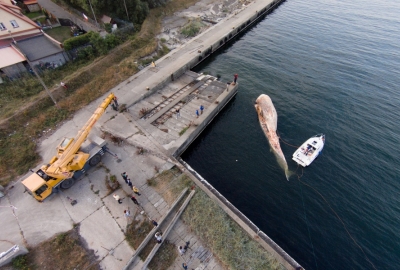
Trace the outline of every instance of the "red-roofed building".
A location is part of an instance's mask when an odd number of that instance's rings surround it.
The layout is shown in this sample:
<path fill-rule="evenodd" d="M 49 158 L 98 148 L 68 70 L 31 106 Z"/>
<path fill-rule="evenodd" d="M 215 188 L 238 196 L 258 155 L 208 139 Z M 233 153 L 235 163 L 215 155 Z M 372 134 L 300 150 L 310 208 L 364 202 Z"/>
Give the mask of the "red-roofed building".
<path fill-rule="evenodd" d="M 26 8 L 31 12 L 35 12 L 40 10 L 40 7 L 37 1 L 38 0 L 24 0 L 23 2 Z"/>
<path fill-rule="evenodd" d="M 40 34 L 42 29 L 34 22 L 27 17 L 23 15 L 23 14 L 20 8 L 11 4 L 5 4 L 2 2 L 0 2 L 0 40 L 6 39 L 10 39 L 11 37 L 10 35 L 15 38 L 21 36 L 30 35 L 35 33 Z"/>
<path fill-rule="evenodd" d="M 28 67 L 24 54 L 35 65 L 45 63 L 50 63 L 55 67 L 62 65 L 69 59 L 63 50 L 62 44 L 49 36 L 43 33 L 41 27 L 27 17 L 23 15 L 21 9 L 17 6 L 11 4 L 5 3 L 8 0 L 0 0 L 0 71 L 10 77 L 15 77 L 28 70 L 24 67 Z M 17 50 L 21 50 L 22 54 Z"/>

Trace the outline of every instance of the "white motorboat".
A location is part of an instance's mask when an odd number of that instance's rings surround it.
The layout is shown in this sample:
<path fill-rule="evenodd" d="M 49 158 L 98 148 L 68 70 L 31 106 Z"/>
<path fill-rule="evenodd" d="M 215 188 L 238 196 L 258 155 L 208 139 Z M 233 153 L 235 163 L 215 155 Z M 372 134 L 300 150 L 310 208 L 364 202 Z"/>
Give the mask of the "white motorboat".
<path fill-rule="evenodd" d="M 304 167 L 309 166 L 316 158 L 321 152 L 324 146 L 325 140 L 325 135 L 323 134 L 317 134 L 309 139 L 300 146 L 294 153 L 292 158 L 295 162 Z"/>

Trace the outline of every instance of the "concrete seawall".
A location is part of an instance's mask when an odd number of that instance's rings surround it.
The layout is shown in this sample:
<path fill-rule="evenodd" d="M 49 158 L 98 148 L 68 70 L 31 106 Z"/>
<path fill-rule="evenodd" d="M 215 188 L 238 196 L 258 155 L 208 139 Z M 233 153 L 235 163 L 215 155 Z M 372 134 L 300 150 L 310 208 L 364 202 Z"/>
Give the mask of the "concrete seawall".
<path fill-rule="evenodd" d="M 265 248 L 268 252 L 272 254 L 283 267 L 287 269 L 299 269 L 300 265 L 276 243 L 262 231 L 249 219 L 229 201 L 217 190 L 206 180 L 185 162 L 180 158 L 178 158 L 179 162 L 187 169 L 190 174 L 192 180 L 211 198 L 218 203 L 221 208 L 236 222 L 256 241 Z"/>
<path fill-rule="evenodd" d="M 166 86 L 171 82 L 196 66 L 203 61 L 213 53 L 217 52 L 221 48 L 228 44 L 240 34 L 242 34 L 286 0 L 256 0 L 214 26 L 211 27 L 184 45 L 172 51 L 163 57 L 156 61 L 156 68 L 148 66 L 128 81 L 137 84 L 146 85 L 150 89 L 144 94 L 139 98 L 132 98 L 130 103 L 127 104 L 128 107 L 132 106 L 155 93 Z M 150 78 L 142 78 L 140 74 L 149 71 L 155 72 L 158 79 L 156 82 Z M 168 65 L 168 72 L 162 69 Z"/>

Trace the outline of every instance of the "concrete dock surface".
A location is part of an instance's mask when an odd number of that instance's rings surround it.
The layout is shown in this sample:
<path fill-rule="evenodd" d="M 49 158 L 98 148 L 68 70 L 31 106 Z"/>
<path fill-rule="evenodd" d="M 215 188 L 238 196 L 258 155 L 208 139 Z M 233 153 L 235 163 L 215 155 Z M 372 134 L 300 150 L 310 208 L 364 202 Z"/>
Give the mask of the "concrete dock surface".
<path fill-rule="evenodd" d="M 33 247 L 59 233 L 71 230 L 75 224 L 79 224 L 81 236 L 98 257 L 101 269 L 122 269 L 130 259 L 134 251 L 127 242 L 124 234 L 128 221 L 124 216 L 123 211 L 129 208 L 132 213 L 141 210 L 127 197 L 133 193 L 120 176 L 121 172 L 127 172 L 133 183 L 141 190 L 142 195 L 136 197 L 147 215 L 157 221 L 169 212 L 171 206 L 146 182 L 158 173 L 170 169 L 175 166 L 183 167 L 174 157 L 186 148 L 234 95 L 239 85 L 220 81 L 213 77 L 188 71 L 200 52 L 212 46 L 233 29 L 237 28 L 273 1 L 256 0 L 236 13 L 226 18 L 197 37 L 158 60 L 155 67 L 147 67 L 109 91 L 117 95 L 120 106 L 125 103 L 127 110 L 123 112 L 116 112 L 109 107 L 90 133 L 100 136 L 105 132 L 111 136 L 122 139 L 122 144 L 114 143 L 108 138 L 108 146 L 119 158 L 106 154 L 102 158 L 103 167 L 94 167 L 71 188 L 53 195 L 43 203 L 39 203 L 25 192 L 20 181 L 31 173 L 21 177 L 0 201 L 1 228 L 0 233 L 0 251 L 6 250 L 15 244 Z M 76 113 L 72 119 L 64 123 L 41 143 L 38 150 L 44 161 L 38 167 L 50 160 L 55 153 L 56 147 L 64 137 L 74 137 L 106 96 L 106 94 Z M 181 245 L 190 239 L 191 245 L 190 268 L 225 269 L 197 236 L 191 233 L 179 219 L 166 239 L 176 245 Z M 109 192 L 104 180 L 107 175 L 116 175 L 121 188 L 114 192 L 123 198 L 123 204 L 118 204 Z M 183 258 L 179 256 L 170 269 L 182 269 Z M 142 269 L 140 260 L 133 264 L 132 269 Z M 72 207 L 68 198 L 75 199 L 79 202 Z M 208 258 L 206 267 L 200 262 Z M 285 264 L 287 269 L 295 269 L 288 264 Z M 204 107 L 203 113 L 200 112 L 200 106 Z M 138 149 L 145 150 L 138 155 Z M 178 108 L 180 114 L 175 113 Z"/>

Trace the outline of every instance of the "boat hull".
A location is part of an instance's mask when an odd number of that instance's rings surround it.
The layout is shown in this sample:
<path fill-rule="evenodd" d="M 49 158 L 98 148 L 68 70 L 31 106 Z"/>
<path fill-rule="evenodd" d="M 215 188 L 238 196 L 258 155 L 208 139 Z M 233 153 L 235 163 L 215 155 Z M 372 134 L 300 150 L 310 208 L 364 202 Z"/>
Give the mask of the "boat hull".
<path fill-rule="evenodd" d="M 294 153 L 292 157 L 292 161 L 293 160 L 300 165 L 304 167 L 306 167 L 310 165 L 319 155 L 322 151 L 324 147 L 325 141 L 325 135 L 323 134 L 317 134 L 309 139 L 300 146 Z"/>

